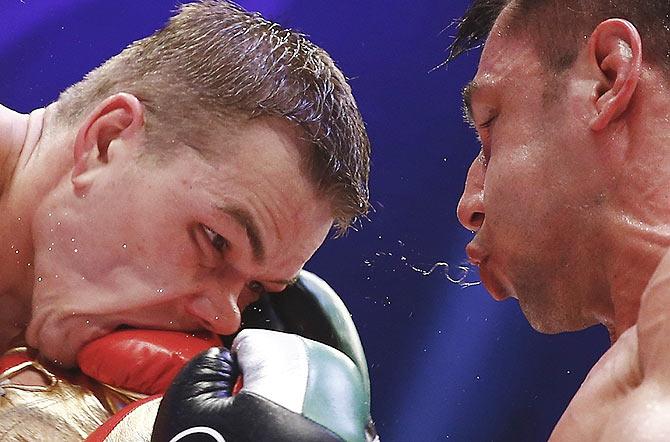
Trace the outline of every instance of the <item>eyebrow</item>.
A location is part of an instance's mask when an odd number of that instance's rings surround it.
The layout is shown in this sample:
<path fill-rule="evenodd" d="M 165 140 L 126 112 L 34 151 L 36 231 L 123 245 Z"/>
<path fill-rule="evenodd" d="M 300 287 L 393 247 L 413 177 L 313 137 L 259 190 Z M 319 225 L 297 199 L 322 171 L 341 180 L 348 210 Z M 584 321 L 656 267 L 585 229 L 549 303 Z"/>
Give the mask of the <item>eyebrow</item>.
<path fill-rule="evenodd" d="M 462 91 L 463 107 L 463 117 L 466 123 L 474 127 L 474 119 L 472 115 L 472 97 L 480 87 L 476 81 L 472 80 L 464 87 Z"/>
<path fill-rule="evenodd" d="M 256 261 L 262 263 L 265 259 L 265 248 L 261 238 L 260 231 L 252 216 L 243 208 L 236 206 L 215 206 L 218 210 L 230 216 L 239 224 L 244 228 L 248 239 L 251 245 L 254 258 Z"/>

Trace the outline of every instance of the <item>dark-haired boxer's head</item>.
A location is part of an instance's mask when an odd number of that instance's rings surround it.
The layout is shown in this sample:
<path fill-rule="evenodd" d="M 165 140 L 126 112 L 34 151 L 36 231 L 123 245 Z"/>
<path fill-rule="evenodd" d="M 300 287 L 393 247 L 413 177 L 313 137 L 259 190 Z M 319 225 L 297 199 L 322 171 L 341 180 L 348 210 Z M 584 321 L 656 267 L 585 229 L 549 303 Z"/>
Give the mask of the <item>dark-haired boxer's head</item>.
<path fill-rule="evenodd" d="M 636 254 L 631 251 L 650 239 L 631 225 L 645 226 L 656 221 L 650 210 L 640 205 L 640 195 L 660 178 L 667 179 L 659 155 L 656 120 L 667 112 L 666 63 L 658 60 L 668 49 L 667 12 L 658 14 L 668 3 L 654 2 L 556 1 L 476 1 L 461 23 L 452 51 L 453 57 L 486 37 L 476 77 L 464 90 L 465 116 L 477 131 L 483 148 L 470 167 L 458 213 L 461 224 L 477 233 L 467 250 L 471 261 L 479 266 L 483 283 L 497 300 L 515 296 L 532 325 L 540 331 L 553 332 L 578 329 L 614 318 L 612 290 L 621 287 L 623 278 L 642 279 L 647 273 L 623 264 Z M 631 21 L 608 19 L 613 10 L 630 15 Z M 629 244 L 624 259 L 621 254 L 626 237 L 641 240 L 633 247 Z M 642 52 L 646 40 L 650 48 Z"/>
<path fill-rule="evenodd" d="M 27 340 L 49 358 L 69 366 L 82 343 L 121 326 L 185 330 L 206 328 L 223 335 L 235 332 L 240 324 L 240 311 L 264 292 L 282 291 L 321 244 L 334 224 L 341 233 L 368 208 L 369 142 L 353 98 L 344 77 L 327 54 L 300 35 L 224 1 L 203 1 L 185 5 L 163 30 L 132 45 L 62 94 L 57 103 L 49 107 L 36 161 L 64 153 L 74 160 L 40 202 L 32 221 L 35 282 L 32 301 L 33 313 L 27 332 Z"/>
<path fill-rule="evenodd" d="M 475 0 L 460 21 L 457 34 L 451 47 L 449 59 L 452 60 L 471 49 L 477 47 L 489 37 L 491 30 L 502 14 L 505 21 L 503 28 L 499 25 L 495 31 L 511 38 L 515 37 L 527 39 L 533 44 L 547 70 L 551 73 L 558 73 L 570 67 L 576 61 L 579 51 L 587 44 L 588 38 L 599 23 L 613 17 L 623 18 L 634 24 L 640 34 L 645 51 L 645 61 L 659 65 L 665 72 L 670 72 L 670 41 L 667 36 L 670 25 L 670 3 L 662 0 L 641 1 L 637 0 L 623 0 L 614 2 L 603 0 Z"/>

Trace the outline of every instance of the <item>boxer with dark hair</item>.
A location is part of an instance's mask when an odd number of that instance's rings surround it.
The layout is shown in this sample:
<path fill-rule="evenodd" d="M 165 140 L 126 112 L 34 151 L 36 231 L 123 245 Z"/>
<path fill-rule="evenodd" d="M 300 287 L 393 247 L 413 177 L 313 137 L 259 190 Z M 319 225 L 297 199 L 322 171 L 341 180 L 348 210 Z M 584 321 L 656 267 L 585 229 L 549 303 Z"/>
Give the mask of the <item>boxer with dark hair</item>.
<path fill-rule="evenodd" d="M 471 262 L 479 267 L 483 283 L 495 299 L 516 298 L 533 328 L 550 333 L 581 329 L 597 323 L 608 327 L 613 345 L 593 369 L 554 430 L 551 441 L 591 441 L 667 440 L 670 434 L 670 320 L 666 312 L 670 309 L 670 203 L 670 158 L 667 154 L 670 131 L 670 59 L 670 3 L 661 1 L 551 0 L 475 0 L 459 26 L 451 58 L 485 41 L 477 73 L 464 90 L 465 116 L 477 131 L 482 148 L 470 168 L 457 214 L 462 224 L 476 233 L 466 250 Z"/>
<path fill-rule="evenodd" d="M 96 388 L 59 369 L 74 367 L 82 347 L 121 328 L 211 332 L 189 351 L 181 348 L 196 338 L 178 336 L 168 351 L 189 356 L 220 342 L 213 335 L 230 335 L 239 330 L 242 310 L 265 293 L 282 291 L 295 282 L 301 269 L 334 226 L 340 234 L 368 210 L 369 141 L 349 85 L 328 54 L 302 36 L 226 1 L 204 0 L 184 5 L 162 30 L 132 44 L 64 92 L 57 101 L 26 116 L 0 106 L 0 242 L 2 246 L 0 351 L 28 346 L 29 350 L 12 350 L 2 363 L 3 395 L 0 399 L 0 426 L 4 437 L 68 440 L 85 436 L 115 409 L 105 402 L 93 412 L 76 413 L 95 401 Z M 40 394 L 68 380 L 70 386 L 49 410 Z M 67 406 L 59 400 L 81 394 L 81 402 Z M 134 369 L 132 362 L 117 364 L 115 370 Z M 108 385 L 125 395 L 130 386 Z M 31 401 L 41 402 L 40 408 L 30 408 Z M 270 333 L 265 339 L 283 341 Z M 105 361 L 117 357 L 107 353 Z"/>

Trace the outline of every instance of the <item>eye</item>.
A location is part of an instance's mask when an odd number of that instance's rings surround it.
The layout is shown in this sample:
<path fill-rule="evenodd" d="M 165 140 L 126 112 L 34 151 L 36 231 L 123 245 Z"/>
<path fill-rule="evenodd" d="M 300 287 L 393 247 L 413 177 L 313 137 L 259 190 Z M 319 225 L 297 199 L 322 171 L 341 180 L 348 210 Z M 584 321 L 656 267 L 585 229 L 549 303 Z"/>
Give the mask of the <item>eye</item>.
<path fill-rule="evenodd" d="M 478 126 L 477 132 L 480 143 L 482 147 L 480 157 L 484 167 L 488 166 L 490 158 L 490 150 L 491 136 L 490 129 L 497 116 L 498 115 L 494 115 L 485 122 Z"/>
<path fill-rule="evenodd" d="M 490 127 L 497 117 L 497 115 L 495 115 L 491 117 L 485 122 L 478 126 L 481 128 L 485 128 L 484 129 L 490 128 Z"/>
<path fill-rule="evenodd" d="M 211 243 L 214 248 L 218 251 L 222 251 L 228 248 L 229 244 L 227 240 L 215 231 L 208 227 L 203 225 L 203 228 Z"/>
<path fill-rule="evenodd" d="M 256 281 L 252 281 L 248 283 L 248 287 L 252 292 L 256 294 L 261 295 L 267 292 L 265 288 L 260 282 Z"/>

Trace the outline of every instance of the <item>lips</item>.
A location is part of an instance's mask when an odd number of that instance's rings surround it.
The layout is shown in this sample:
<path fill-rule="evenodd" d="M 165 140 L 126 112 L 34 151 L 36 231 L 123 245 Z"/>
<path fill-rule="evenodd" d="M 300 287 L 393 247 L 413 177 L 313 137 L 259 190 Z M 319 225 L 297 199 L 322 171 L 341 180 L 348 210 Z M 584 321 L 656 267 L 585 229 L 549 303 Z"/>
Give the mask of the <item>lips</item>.
<path fill-rule="evenodd" d="M 475 238 L 465 247 L 466 254 L 470 263 L 476 266 L 480 266 L 487 260 L 487 255 L 481 247 L 475 242 L 477 238 Z"/>
<path fill-rule="evenodd" d="M 70 317 L 54 319 L 55 315 L 46 318 L 39 323 L 32 322 L 27 331 L 26 337 L 28 344 L 32 347 L 37 348 L 43 357 L 53 363 L 67 368 L 74 367 L 76 360 L 76 353 L 87 343 L 112 331 L 114 328 L 92 323 L 80 317 Z"/>
<path fill-rule="evenodd" d="M 503 285 L 499 279 L 494 276 L 492 272 L 488 271 L 485 267 L 480 266 L 480 275 L 482 283 L 488 292 L 494 300 L 498 301 L 502 301 L 506 299 L 510 296 L 508 292 Z"/>
<path fill-rule="evenodd" d="M 503 285 L 500 279 L 496 277 L 489 260 L 489 255 L 478 242 L 478 237 L 475 237 L 466 247 L 466 253 L 470 263 L 479 267 L 479 272 L 482 283 L 494 300 L 499 301 L 507 299 L 510 295 L 508 290 Z"/>

